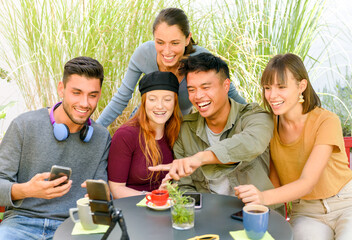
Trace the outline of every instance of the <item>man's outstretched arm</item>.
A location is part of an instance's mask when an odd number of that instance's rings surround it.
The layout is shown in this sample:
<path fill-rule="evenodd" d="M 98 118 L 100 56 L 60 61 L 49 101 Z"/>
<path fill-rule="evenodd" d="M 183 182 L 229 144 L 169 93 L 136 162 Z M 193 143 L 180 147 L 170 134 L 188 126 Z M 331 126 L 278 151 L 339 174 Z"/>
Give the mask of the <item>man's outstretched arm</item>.
<path fill-rule="evenodd" d="M 154 171 L 169 171 L 169 175 L 175 180 L 178 180 L 183 177 L 191 175 L 198 167 L 208 164 L 222 164 L 217 158 L 213 152 L 211 151 L 201 151 L 203 152 L 199 152 L 192 156 L 178 159 L 175 159 L 172 163 L 168 164 L 162 164 L 157 166 L 151 167 L 149 167 L 149 170 Z"/>

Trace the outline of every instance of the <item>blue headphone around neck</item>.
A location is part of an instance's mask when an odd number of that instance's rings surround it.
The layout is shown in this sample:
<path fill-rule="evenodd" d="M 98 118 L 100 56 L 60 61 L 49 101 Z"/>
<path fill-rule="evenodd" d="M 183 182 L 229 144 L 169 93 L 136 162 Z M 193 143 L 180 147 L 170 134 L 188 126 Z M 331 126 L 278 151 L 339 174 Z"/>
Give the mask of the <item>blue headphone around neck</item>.
<path fill-rule="evenodd" d="M 62 141 L 66 140 L 69 136 L 70 135 L 69 128 L 64 124 L 57 124 L 55 121 L 53 113 L 56 108 L 59 107 L 62 102 L 57 102 L 51 110 L 50 115 L 50 119 L 51 123 L 53 126 L 53 132 L 55 137 L 58 141 Z M 89 142 L 92 137 L 94 129 L 91 125 L 91 122 L 90 117 L 87 121 L 87 122 L 80 131 L 80 139 L 84 142 Z"/>

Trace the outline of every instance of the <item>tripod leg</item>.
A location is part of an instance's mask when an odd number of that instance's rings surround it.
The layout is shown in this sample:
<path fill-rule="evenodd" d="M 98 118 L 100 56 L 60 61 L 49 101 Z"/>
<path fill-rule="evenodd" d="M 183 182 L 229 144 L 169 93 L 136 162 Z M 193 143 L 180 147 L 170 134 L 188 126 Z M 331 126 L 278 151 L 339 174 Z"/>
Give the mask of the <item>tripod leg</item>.
<path fill-rule="evenodd" d="M 103 236 L 101 240 L 106 240 L 110 234 L 111 232 L 114 228 L 116 224 L 116 221 L 112 221 L 109 227 Z"/>
<path fill-rule="evenodd" d="M 123 216 L 121 211 L 120 211 L 118 220 L 119 224 L 120 227 L 122 232 L 121 239 L 122 240 L 129 240 L 129 235 L 128 237 L 127 229 Z"/>
<path fill-rule="evenodd" d="M 111 232 L 114 228 L 116 224 L 116 222 L 118 222 L 122 232 L 121 239 L 122 240 L 129 240 L 129 235 L 128 237 L 127 229 L 122 212 L 121 210 L 113 209 L 113 213 L 111 214 L 112 220 L 110 225 L 108 229 L 104 235 L 103 236 L 101 240 L 107 240 L 107 239 Z"/>

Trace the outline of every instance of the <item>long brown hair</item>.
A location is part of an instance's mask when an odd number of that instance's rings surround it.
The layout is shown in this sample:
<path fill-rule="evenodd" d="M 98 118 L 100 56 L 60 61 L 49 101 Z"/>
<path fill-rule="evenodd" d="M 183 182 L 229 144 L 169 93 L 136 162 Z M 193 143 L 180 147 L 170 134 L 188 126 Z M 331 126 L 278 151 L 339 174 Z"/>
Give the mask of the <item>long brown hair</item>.
<path fill-rule="evenodd" d="M 139 140 L 139 144 L 146 159 L 146 167 L 155 166 L 162 163 L 162 157 L 159 147 L 155 138 L 155 133 L 152 127 L 146 114 L 145 103 L 146 105 L 146 94 L 141 95 L 141 104 L 138 110 L 133 118 L 126 123 L 133 125 L 137 125 L 140 127 Z M 178 102 L 178 96 L 175 92 L 175 103 L 173 112 L 168 121 L 166 122 L 164 134 L 171 149 L 177 139 L 181 124 L 181 113 L 180 108 Z M 152 180 L 155 173 L 157 178 L 160 174 L 160 172 L 151 172 L 147 179 Z"/>
<path fill-rule="evenodd" d="M 303 62 L 300 57 L 291 53 L 287 53 L 283 55 L 279 54 L 271 58 L 263 72 L 261 80 L 263 102 L 265 107 L 269 112 L 273 113 L 271 108 L 265 97 L 265 92 L 264 85 L 273 85 L 276 77 L 279 84 L 283 85 L 287 85 L 287 81 L 286 70 L 289 70 L 293 75 L 297 82 L 298 83 L 304 79 L 308 80 L 307 81 L 307 86 L 302 94 L 304 98 L 304 102 L 302 104 L 303 109 L 301 113 L 305 114 L 311 111 L 316 107 L 320 107 L 321 103 L 319 98 L 313 88 L 310 82 L 307 71 L 305 67 Z"/>

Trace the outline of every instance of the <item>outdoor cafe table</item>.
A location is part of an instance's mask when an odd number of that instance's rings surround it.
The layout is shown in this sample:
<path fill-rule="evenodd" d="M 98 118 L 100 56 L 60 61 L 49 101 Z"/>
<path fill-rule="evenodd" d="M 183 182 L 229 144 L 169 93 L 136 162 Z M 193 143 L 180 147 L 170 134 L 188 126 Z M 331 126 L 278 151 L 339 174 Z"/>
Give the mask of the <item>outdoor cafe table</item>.
<path fill-rule="evenodd" d="M 243 230 L 243 223 L 230 217 L 231 214 L 238 211 L 243 207 L 243 203 L 237 198 L 230 196 L 211 194 L 202 194 L 203 198 L 202 209 L 195 209 L 195 219 L 194 228 L 187 230 L 177 230 L 172 228 L 170 210 L 158 211 L 145 207 L 137 207 L 136 205 L 144 196 L 136 196 L 114 200 L 114 207 L 121 209 L 126 223 L 128 233 L 131 240 L 142 240 L 151 239 L 156 240 L 160 239 L 164 240 L 168 239 L 181 240 L 205 234 L 218 234 L 221 240 L 226 239 L 232 239 L 229 233 L 230 231 Z M 273 210 L 270 210 L 268 232 L 276 239 L 280 239 L 288 240 L 293 239 L 293 234 L 290 225 L 280 214 Z M 60 226 L 55 233 L 54 240 L 97 240 L 102 238 L 103 234 L 79 235 L 71 235 L 74 224 L 69 217 Z M 108 239 L 120 239 L 121 235 L 120 227 L 117 223 Z"/>

